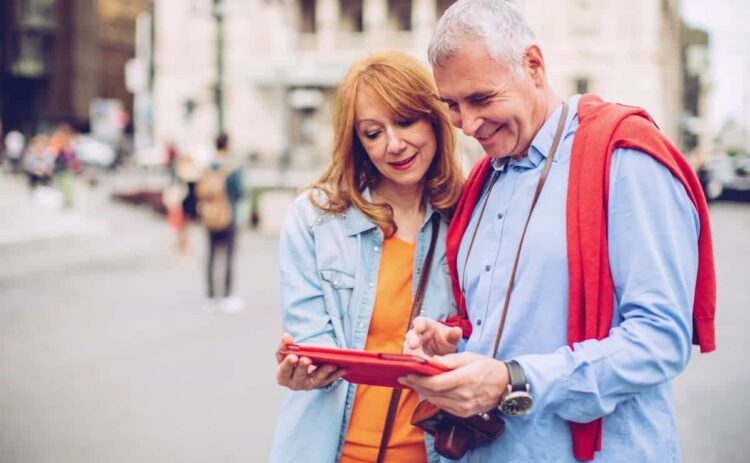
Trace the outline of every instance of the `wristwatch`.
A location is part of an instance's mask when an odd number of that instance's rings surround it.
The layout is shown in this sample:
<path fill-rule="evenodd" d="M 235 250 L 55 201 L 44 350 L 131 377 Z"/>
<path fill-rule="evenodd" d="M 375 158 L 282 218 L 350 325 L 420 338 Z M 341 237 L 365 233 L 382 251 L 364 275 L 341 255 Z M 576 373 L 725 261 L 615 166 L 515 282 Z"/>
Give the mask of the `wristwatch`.
<path fill-rule="evenodd" d="M 516 360 L 505 362 L 509 375 L 509 382 L 506 390 L 502 397 L 498 406 L 498 410 L 506 415 L 513 416 L 525 415 L 531 407 L 533 402 L 530 392 L 530 387 L 527 381 L 522 367 Z"/>

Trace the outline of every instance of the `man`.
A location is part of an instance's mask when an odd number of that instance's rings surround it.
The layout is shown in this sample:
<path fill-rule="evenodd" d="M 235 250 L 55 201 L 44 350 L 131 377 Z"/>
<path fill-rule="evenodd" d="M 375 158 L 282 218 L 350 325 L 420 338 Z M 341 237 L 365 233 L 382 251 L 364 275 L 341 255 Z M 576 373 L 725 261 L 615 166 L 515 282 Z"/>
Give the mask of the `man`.
<path fill-rule="evenodd" d="M 231 168 L 229 160 L 229 136 L 221 132 L 216 139 L 216 154 L 214 160 L 196 185 L 196 194 L 198 198 L 197 208 L 201 221 L 207 230 L 209 241 L 209 249 L 207 267 L 209 310 L 219 309 L 228 313 L 240 312 L 244 306 L 241 298 L 231 295 L 233 260 L 236 241 L 237 207 L 244 194 L 241 168 Z M 215 271 L 219 254 L 223 254 L 224 264 L 222 297 L 219 296 L 220 292 L 216 290 Z"/>
<path fill-rule="evenodd" d="M 706 352 L 714 349 L 715 282 L 707 209 L 699 185 L 686 161 L 665 139 L 642 109 L 604 103 L 592 94 L 561 100 L 548 82 L 543 54 L 524 18 L 506 2 L 494 0 L 459 0 L 441 17 L 427 52 L 441 97 L 449 107 L 454 125 L 479 141 L 487 155 L 473 169 L 448 234 L 448 260 L 458 304 L 466 319 L 460 329 L 418 317 L 407 335 L 405 350 L 434 355 L 454 371 L 431 377 L 407 376 L 401 380 L 441 408 L 462 418 L 480 413 L 501 413 L 507 426 L 502 437 L 470 451 L 464 460 L 513 462 L 582 460 L 660 462 L 680 460 L 670 382 L 689 362 L 692 336 Z M 534 196 L 548 157 L 552 160 L 526 232 L 516 269 L 514 264 Z M 491 359 L 501 317 L 505 322 L 496 357 Z M 559 124 L 561 138 L 555 153 L 552 146 Z M 505 315 L 503 309 L 508 290 L 511 296 Z"/>

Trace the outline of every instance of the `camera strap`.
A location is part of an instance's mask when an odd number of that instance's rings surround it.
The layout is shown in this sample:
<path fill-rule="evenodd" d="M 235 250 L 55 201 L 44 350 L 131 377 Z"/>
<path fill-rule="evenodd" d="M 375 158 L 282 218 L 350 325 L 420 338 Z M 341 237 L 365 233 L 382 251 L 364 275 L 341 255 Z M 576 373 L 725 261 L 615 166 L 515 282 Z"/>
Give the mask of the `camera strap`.
<path fill-rule="evenodd" d="M 440 216 L 436 211 L 431 218 L 431 238 L 428 250 L 421 268 L 420 275 L 407 327 L 407 332 L 411 327 L 412 321 L 418 315 L 421 310 L 428 279 L 440 226 Z M 393 388 L 379 449 L 377 459 L 377 463 L 383 463 L 385 460 L 385 456 L 401 394 L 403 388 Z"/>
<path fill-rule="evenodd" d="M 496 358 L 497 353 L 505 322 L 511 294 L 513 287 L 524 240 L 532 214 L 551 168 L 552 163 L 558 147 L 561 140 L 568 112 L 568 106 L 567 102 L 563 102 L 560 118 L 555 135 L 540 176 L 525 223 L 516 253 L 514 262 L 508 284 L 492 353 L 492 358 Z M 484 214 L 490 195 L 499 175 L 499 171 L 493 175 L 477 220 L 477 224 L 473 232 L 469 245 L 464 263 L 462 275 L 462 292 L 465 287 L 464 281 L 469 258 L 474 242 L 475 238 Z"/>

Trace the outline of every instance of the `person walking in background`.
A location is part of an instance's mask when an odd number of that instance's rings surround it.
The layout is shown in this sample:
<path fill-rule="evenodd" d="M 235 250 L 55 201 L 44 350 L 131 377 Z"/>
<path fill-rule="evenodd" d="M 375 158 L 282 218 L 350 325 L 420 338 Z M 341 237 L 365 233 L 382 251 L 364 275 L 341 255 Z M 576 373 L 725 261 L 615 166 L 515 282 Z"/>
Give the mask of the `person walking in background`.
<path fill-rule="evenodd" d="M 48 145 L 48 136 L 43 134 L 38 134 L 31 139 L 23 160 L 24 169 L 26 173 L 30 190 L 33 194 L 38 186 L 48 186 L 51 182 L 55 165 L 55 155 Z"/>
<path fill-rule="evenodd" d="M 217 309 L 229 313 L 241 311 L 244 303 L 241 298 L 231 295 L 233 263 L 236 244 L 238 205 L 244 194 L 243 178 L 241 169 L 230 164 L 229 155 L 229 136 L 223 133 L 216 136 L 216 156 L 196 185 L 197 211 L 201 222 L 207 230 L 209 246 L 207 261 L 207 285 L 210 310 Z M 215 277 L 217 268 L 223 267 L 223 291 L 218 291 Z M 218 265 L 221 261 L 223 255 L 223 266 Z"/>
<path fill-rule="evenodd" d="M 179 220 L 175 221 L 177 233 L 177 237 L 176 246 L 179 253 L 187 253 L 189 249 L 189 232 L 191 224 L 198 219 L 197 210 L 196 184 L 201 175 L 201 171 L 190 154 L 177 150 L 176 155 L 175 169 L 176 183 L 182 185 L 180 198 L 181 197 L 180 203 L 181 211 Z"/>
<path fill-rule="evenodd" d="M 55 173 L 54 171 L 55 180 L 63 198 L 63 206 L 70 209 L 73 205 L 75 191 L 75 177 L 81 173 L 81 166 L 74 149 L 73 144 L 73 139 L 74 133 L 72 127 L 66 124 L 60 124 L 53 132 L 49 139 L 49 148 L 55 156 Z"/>
<path fill-rule="evenodd" d="M 698 181 L 684 156 L 666 139 L 643 109 L 604 102 L 593 94 L 560 99 L 548 82 L 544 57 L 527 22 L 509 2 L 494 0 L 459 0 L 447 9 L 437 26 L 427 51 L 441 99 L 447 104 L 454 125 L 479 141 L 486 153 L 468 179 L 448 235 L 448 262 L 467 340 L 459 345 L 456 328 L 450 328 L 425 318 L 416 319 L 406 347 L 436 358 L 453 371 L 430 377 L 406 376 L 402 383 L 417 389 L 429 402 L 454 415 L 499 414 L 506 421 L 504 434 L 490 443 L 470 449 L 462 461 L 534 462 L 539 461 L 574 462 L 578 460 L 660 462 L 680 460 L 670 381 L 685 369 L 691 354 L 691 339 L 705 351 L 715 350 L 714 321 L 716 286 L 707 206 Z"/>
<path fill-rule="evenodd" d="M 4 136 L 5 154 L 9 164 L 8 168 L 11 173 L 16 173 L 20 170 L 22 159 L 26 145 L 26 137 L 19 131 L 15 130 L 11 130 Z"/>
<path fill-rule="evenodd" d="M 457 315 L 445 266 L 445 236 L 448 220 L 464 179 L 454 149 L 454 135 L 443 106 L 437 98 L 433 80 L 417 60 L 399 52 L 375 55 L 354 65 L 338 88 L 333 104 L 335 145 L 331 163 L 316 184 L 296 200 L 287 212 L 280 243 L 281 299 L 284 331 L 277 355 L 277 383 L 292 390 L 283 404 L 272 444 L 271 462 L 289 462 L 438 461 L 422 431 L 408 423 L 419 397 L 413 391 L 352 384 L 339 379 L 340 373 L 332 365 L 312 366 L 309 358 L 283 355 L 279 352 L 293 342 L 400 354 L 412 312 L 417 311 L 440 321 Z M 416 294 L 419 286 L 425 287 L 423 303 Z M 391 429 L 385 428 L 386 416 L 393 416 Z"/>

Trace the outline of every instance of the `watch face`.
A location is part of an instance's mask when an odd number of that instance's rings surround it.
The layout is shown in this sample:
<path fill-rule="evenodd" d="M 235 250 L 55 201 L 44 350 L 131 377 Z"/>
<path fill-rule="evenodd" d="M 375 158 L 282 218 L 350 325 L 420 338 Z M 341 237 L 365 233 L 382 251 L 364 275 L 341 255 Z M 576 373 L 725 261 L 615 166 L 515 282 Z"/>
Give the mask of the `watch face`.
<path fill-rule="evenodd" d="M 502 412 L 507 415 L 515 416 L 524 414 L 532 407 L 532 398 L 528 393 L 524 391 L 514 392 L 505 395 L 500 406 Z"/>

